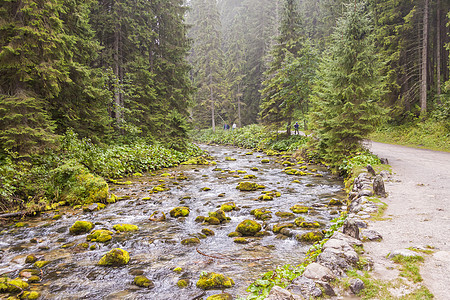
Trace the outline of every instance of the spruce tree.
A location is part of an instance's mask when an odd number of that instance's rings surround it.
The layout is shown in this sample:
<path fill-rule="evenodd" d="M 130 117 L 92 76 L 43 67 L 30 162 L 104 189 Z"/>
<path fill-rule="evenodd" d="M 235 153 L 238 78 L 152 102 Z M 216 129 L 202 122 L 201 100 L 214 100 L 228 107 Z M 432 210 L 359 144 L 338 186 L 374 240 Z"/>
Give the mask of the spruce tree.
<path fill-rule="evenodd" d="M 329 46 L 329 50 L 321 64 L 319 72 L 319 79 L 315 86 L 312 101 L 313 106 L 311 116 L 312 125 L 316 140 L 316 145 L 323 154 L 325 159 L 331 162 L 334 166 L 338 166 L 345 155 L 351 154 L 358 150 L 363 139 L 372 131 L 379 120 L 382 111 L 378 104 L 383 91 L 382 79 L 379 74 L 381 65 L 374 49 L 374 38 L 372 20 L 366 3 L 362 1 L 358 3 L 349 3 L 343 15 L 338 21 Z"/>

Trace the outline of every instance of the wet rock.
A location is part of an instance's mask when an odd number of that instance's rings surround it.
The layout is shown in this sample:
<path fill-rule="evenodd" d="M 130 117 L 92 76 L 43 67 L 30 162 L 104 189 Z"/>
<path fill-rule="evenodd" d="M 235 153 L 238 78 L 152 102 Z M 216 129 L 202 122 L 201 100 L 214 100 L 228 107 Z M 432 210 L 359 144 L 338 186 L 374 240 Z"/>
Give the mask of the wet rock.
<path fill-rule="evenodd" d="M 84 212 L 91 212 L 98 211 L 105 208 L 106 206 L 105 204 L 101 203 L 94 203 L 87 206 L 84 206 L 83 209 Z"/>
<path fill-rule="evenodd" d="M 231 294 L 227 293 L 222 293 L 220 294 L 212 295 L 206 298 L 206 300 L 232 300 L 233 298 Z"/>
<path fill-rule="evenodd" d="M 319 231 L 314 231 L 316 232 L 311 232 L 305 233 L 300 235 L 300 234 L 296 236 L 296 239 L 301 242 L 305 242 L 309 243 L 322 240 L 323 238 L 323 233 Z"/>
<path fill-rule="evenodd" d="M 289 228 L 285 227 L 286 228 L 282 228 L 280 231 L 281 234 L 286 236 L 291 237 L 295 235 L 295 231 L 293 231 Z"/>
<path fill-rule="evenodd" d="M 214 217 L 206 217 L 204 220 L 204 222 L 210 225 L 219 225 L 221 223 L 219 219 Z"/>
<path fill-rule="evenodd" d="M 322 291 L 318 288 L 313 280 L 304 276 L 297 277 L 299 278 L 294 279 L 291 285 L 287 287 L 288 290 L 293 292 L 297 294 L 301 294 L 304 298 L 308 299 L 322 296 Z"/>
<path fill-rule="evenodd" d="M 290 223 L 277 223 L 279 224 L 274 224 L 272 230 L 275 233 L 280 233 L 281 230 L 285 228 L 290 228 L 294 227 L 294 224 Z"/>
<path fill-rule="evenodd" d="M 123 232 L 136 231 L 139 229 L 137 225 L 127 224 L 115 224 L 117 225 L 113 225 L 113 229 L 119 232 Z"/>
<path fill-rule="evenodd" d="M 297 295 L 295 295 L 290 292 L 289 291 L 278 286 L 273 286 L 266 300 L 302 300 L 302 297 Z"/>
<path fill-rule="evenodd" d="M 204 235 L 208 236 L 212 236 L 215 235 L 214 231 L 212 230 L 207 228 L 203 228 L 201 231 Z"/>
<path fill-rule="evenodd" d="M 290 208 L 290 209 L 293 213 L 298 214 L 303 213 L 307 213 L 309 211 L 309 207 L 308 207 L 301 205 L 297 204 Z"/>
<path fill-rule="evenodd" d="M 389 179 L 390 175 L 390 172 L 385 170 L 384 170 L 380 172 L 380 174 L 384 180 L 385 180 Z"/>
<path fill-rule="evenodd" d="M 34 275 L 28 278 L 28 282 L 33 283 L 40 282 L 40 280 L 41 280 L 39 276 Z"/>
<path fill-rule="evenodd" d="M 343 226 L 343 233 L 356 239 L 360 239 L 359 227 L 358 226 L 354 221 L 347 218 L 344 223 Z"/>
<path fill-rule="evenodd" d="M 247 239 L 244 237 L 237 237 L 235 238 L 234 238 L 233 242 L 239 244 L 247 244 L 251 242 L 251 241 Z"/>
<path fill-rule="evenodd" d="M 170 216 L 176 218 L 181 217 L 185 217 L 189 215 L 189 211 L 190 212 L 188 207 L 176 207 L 170 211 Z"/>
<path fill-rule="evenodd" d="M 272 218 L 272 213 L 271 211 L 266 209 L 267 208 L 261 208 L 259 209 L 255 209 L 250 212 L 251 214 L 255 216 L 256 219 L 261 220 L 267 220 Z"/>
<path fill-rule="evenodd" d="M 373 176 L 377 175 L 376 174 L 376 173 L 372 166 L 369 164 L 366 168 L 369 173 Z"/>
<path fill-rule="evenodd" d="M 238 237 L 242 236 L 242 234 L 238 232 L 232 232 L 228 234 L 228 237 Z"/>
<path fill-rule="evenodd" d="M 365 288 L 364 282 L 361 279 L 357 278 L 355 279 L 350 280 L 350 286 L 349 286 L 352 293 L 357 294 Z"/>
<path fill-rule="evenodd" d="M 112 238 L 112 234 L 114 233 L 108 230 L 102 230 L 104 229 L 100 230 L 95 230 L 90 233 L 86 238 L 87 241 L 93 242 L 97 242 L 104 243 L 110 241 Z"/>
<path fill-rule="evenodd" d="M 98 265 L 105 266 L 116 266 L 125 265 L 129 263 L 130 257 L 128 252 L 124 250 L 119 248 L 116 248 L 111 250 L 102 257 L 98 263 Z"/>
<path fill-rule="evenodd" d="M 29 256 L 28 254 L 25 260 L 25 263 L 33 263 L 37 261 L 37 257 L 34 254 L 30 254 Z"/>
<path fill-rule="evenodd" d="M 72 234 L 77 235 L 90 232 L 94 225 L 92 222 L 86 221 L 77 221 L 70 227 L 69 232 Z"/>
<path fill-rule="evenodd" d="M 7 278 L 3 278 L 0 282 L 0 293 L 18 293 L 22 291 L 23 290 L 28 289 L 29 286 L 28 283 L 23 280 L 18 278 L 14 279 Z"/>
<path fill-rule="evenodd" d="M 204 222 L 205 221 L 205 217 L 203 216 L 197 216 L 195 220 L 195 222 L 200 223 Z"/>
<path fill-rule="evenodd" d="M 233 280 L 232 279 L 221 274 L 211 272 L 200 275 L 200 278 L 196 284 L 197 287 L 204 290 L 217 289 L 231 288 L 235 284 Z"/>
<path fill-rule="evenodd" d="M 240 182 L 236 188 L 237 189 L 241 191 L 254 191 L 256 190 L 265 188 L 265 187 L 256 183 L 252 182 Z"/>
<path fill-rule="evenodd" d="M 184 288 L 188 286 L 189 284 L 188 280 L 184 279 L 180 279 L 179 281 L 178 279 L 177 286 L 180 288 Z"/>
<path fill-rule="evenodd" d="M 372 189 L 364 189 L 360 191 L 359 194 L 360 197 L 366 196 L 368 197 L 373 196 L 373 193 Z"/>
<path fill-rule="evenodd" d="M 374 180 L 373 183 L 373 188 L 375 195 L 383 197 L 386 197 L 386 193 L 385 188 L 383 177 L 381 175 L 377 175 Z"/>
<path fill-rule="evenodd" d="M 233 202 L 228 202 L 223 204 L 222 204 L 220 208 L 222 211 L 227 212 L 231 211 L 236 209 L 236 204 Z"/>
<path fill-rule="evenodd" d="M 341 200 L 337 199 L 331 199 L 328 204 L 330 206 L 342 206 L 343 204 L 343 202 Z"/>
<path fill-rule="evenodd" d="M 214 218 L 218 219 L 220 223 L 227 221 L 227 218 L 224 211 L 220 209 L 214 212 L 209 212 L 209 216 L 210 218 Z"/>
<path fill-rule="evenodd" d="M 319 228 L 320 226 L 321 225 L 317 222 L 300 222 L 298 226 L 302 228 Z"/>
<path fill-rule="evenodd" d="M 38 268 L 42 268 L 51 262 L 49 261 L 36 261 L 34 264 L 34 266 Z"/>
<path fill-rule="evenodd" d="M 238 232 L 245 236 L 253 236 L 262 229 L 262 226 L 257 222 L 252 220 L 248 220 L 248 219 L 243 221 L 237 226 L 236 231 L 237 232 Z"/>
<path fill-rule="evenodd" d="M 200 244 L 200 240 L 197 238 L 188 238 L 181 241 L 182 246 L 183 245 L 195 245 Z"/>
<path fill-rule="evenodd" d="M 158 222 L 162 222 L 166 220 L 166 217 L 164 212 L 160 211 L 156 211 L 152 213 L 152 214 L 149 218 L 150 221 Z"/>
<path fill-rule="evenodd" d="M 294 224 L 297 226 L 300 226 L 301 223 L 305 221 L 305 218 L 303 217 L 298 217 L 294 220 Z"/>
<path fill-rule="evenodd" d="M 154 284 L 151 280 L 144 276 L 140 275 L 134 278 L 133 284 L 140 287 L 147 288 L 151 289 L 154 288 Z"/>
<path fill-rule="evenodd" d="M 28 278 L 32 277 L 33 276 L 38 276 L 40 275 L 40 271 L 36 269 L 24 269 L 19 272 L 19 277 Z"/>
<path fill-rule="evenodd" d="M 381 234 L 374 230 L 362 229 L 360 235 L 362 240 L 365 241 L 381 241 L 382 239 L 382 238 Z"/>
<path fill-rule="evenodd" d="M 328 281 L 332 280 L 336 278 L 336 275 L 328 268 L 318 263 L 310 263 L 306 268 L 303 274 L 304 277 L 314 280 Z"/>
<path fill-rule="evenodd" d="M 325 294 L 331 297 L 336 296 L 336 294 L 334 290 L 331 285 L 327 282 L 323 281 L 316 281 L 316 285 L 319 285 Z"/>

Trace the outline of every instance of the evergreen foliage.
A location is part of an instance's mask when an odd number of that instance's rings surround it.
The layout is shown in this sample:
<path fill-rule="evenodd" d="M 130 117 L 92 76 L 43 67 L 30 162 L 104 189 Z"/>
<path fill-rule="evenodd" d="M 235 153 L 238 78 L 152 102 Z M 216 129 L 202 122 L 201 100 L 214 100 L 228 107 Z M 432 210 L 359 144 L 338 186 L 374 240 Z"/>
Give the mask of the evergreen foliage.
<path fill-rule="evenodd" d="M 319 69 L 319 78 L 315 86 L 312 101 L 313 106 L 311 116 L 312 126 L 317 139 L 316 146 L 324 155 L 325 159 L 331 162 L 336 166 L 341 162 L 345 155 L 351 154 L 359 148 L 362 140 L 373 130 L 375 125 L 379 122 L 382 111 L 377 102 L 383 94 L 382 78 L 379 74 L 381 66 L 379 59 L 374 50 L 374 38 L 372 21 L 365 2 L 347 5 L 344 15 L 340 18 L 333 34 L 328 53 L 324 58 Z"/>

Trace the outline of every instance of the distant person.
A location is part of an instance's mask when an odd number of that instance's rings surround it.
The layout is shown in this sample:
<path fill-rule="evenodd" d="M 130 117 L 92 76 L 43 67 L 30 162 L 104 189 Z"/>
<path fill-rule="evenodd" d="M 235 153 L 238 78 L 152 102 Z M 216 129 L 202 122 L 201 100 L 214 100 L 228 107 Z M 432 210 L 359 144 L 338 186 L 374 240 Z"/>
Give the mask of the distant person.
<path fill-rule="evenodd" d="M 233 130 L 235 130 L 237 127 L 238 126 L 234 123 L 233 122 L 232 129 Z"/>
<path fill-rule="evenodd" d="M 294 136 L 295 134 L 299 135 L 299 125 L 297 121 L 294 126 Z"/>
<path fill-rule="evenodd" d="M 226 130 L 227 128 L 227 124 L 224 124 L 223 129 Z"/>
<path fill-rule="evenodd" d="M 228 123 L 226 126 L 227 131 L 228 130 L 230 129 L 230 125 Z"/>

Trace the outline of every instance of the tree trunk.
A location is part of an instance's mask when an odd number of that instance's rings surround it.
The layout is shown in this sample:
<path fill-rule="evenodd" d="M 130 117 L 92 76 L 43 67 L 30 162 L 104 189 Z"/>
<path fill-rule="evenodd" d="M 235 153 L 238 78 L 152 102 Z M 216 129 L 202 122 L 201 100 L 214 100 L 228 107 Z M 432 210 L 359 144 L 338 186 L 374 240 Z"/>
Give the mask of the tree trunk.
<path fill-rule="evenodd" d="M 237 95 L 238 94 L 237 98 L 238 102 L 238 125 L 240 129 L 242 127 L 241 120 L 241 108 L 240 89 L 240 85 L 238 82 L 238 91 Z"/>
<path fill-rule="evenodd" d="M 440 31 L 441 23 L 441 16 L 440 11 L 441 9 L 440 0 L 437 0 L 437 35 L 436 56 L 437 64 L 436 62 L 437 70 L 437 100 L 439 104 L 440 102 L 441 86 L 441 29 Z"/>
<path fill-rule="evenodd" d="M 212 75 L 210 72 L 209 78 L 210 88 L 210 92 L 211 110 L 211 119 L 213 132 L 215 132 L 215 105 L 213 95 L 212 79 Z"/>
<path fill-rule="evenodd" d="M 426 116 L 427 108 L 427 74 L 428 44 L 428 18 L 429 4 L 429 0 L 424 0 L 425 2 L 424 8 L 423 23 L 423 28 L 422 39 L 423 37 L 422 46 L 422 63 L 421 67 L 422 71 L 421 82 L 421 97 L 420 101 L 421 107 L 421 116 L 424 117 Z"/>

